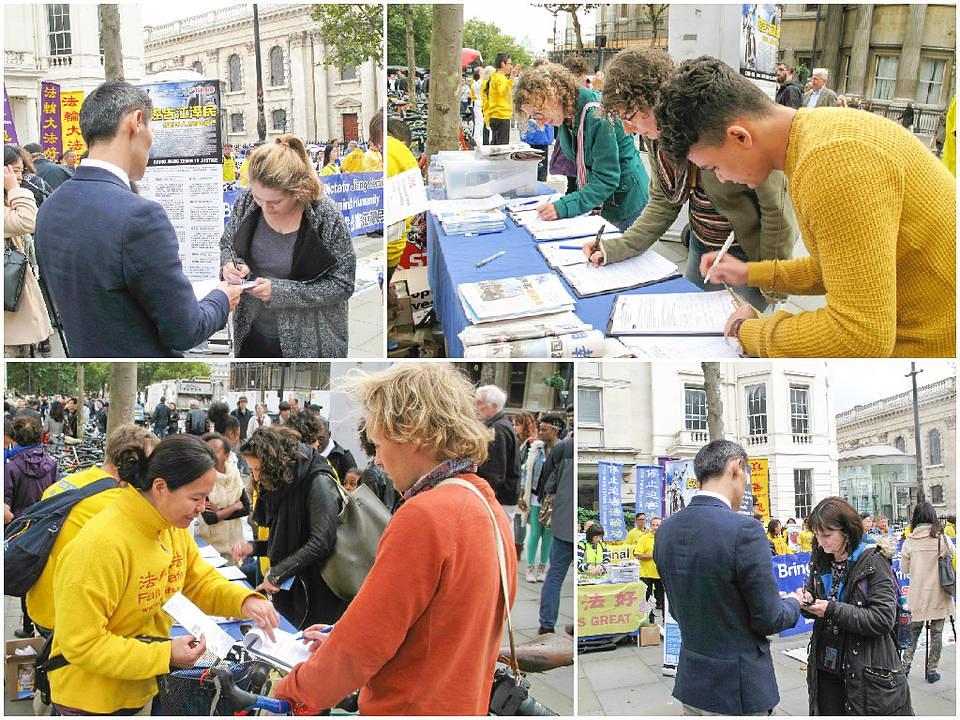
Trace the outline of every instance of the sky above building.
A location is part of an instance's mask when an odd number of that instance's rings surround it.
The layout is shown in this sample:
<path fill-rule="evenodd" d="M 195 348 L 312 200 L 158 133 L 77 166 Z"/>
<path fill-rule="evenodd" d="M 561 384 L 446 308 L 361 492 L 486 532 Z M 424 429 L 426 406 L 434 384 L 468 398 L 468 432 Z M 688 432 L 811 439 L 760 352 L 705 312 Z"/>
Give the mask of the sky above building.
<path fill-rule="evenodd" d="M 205 0 L 201 2 L 188 3 L 184 2 L 150 2 L 142 4 L 142 20 L 144 25 L 160 25 L 180 19 L 197 15 L 208 11 L 236 5 L 239 3 L 219 0 Z"/>
<path fill-rule="evenodd" d="M 912 390 L 911 378 L 905 377 L 910 371 L 910 360 L 874 360 L 844 359 L 828 361 L 833 409 L 835 413 L 841 413 L 859 404 L 866 404 L 884 398 Z M 956 360 L 917 360 L 916 368 L 923 371 L 917 376 L 918 387 L 935 382 L 956 374 Z"/>
<path fill-rule="evenodd" d="M 526 37 L 531 41 L 534 55 L 543 55 L 551 46 L 549 40 L 553 37 L 554 27 L 554 16 L 542 7 L 535 6 L 528 2 L 510 4 L 508 11 L 504 12 L 502 5 L 479 0 L 468 0 L 464 5 L 464 21 L 474 18 L 495 24 L 506 35 L 514 37 L 519 44 Z M 581 24 L 584 35 L 593 28 L 596 11 L 585 12 L 581 11 L 578 15 Z M 565 13 L 559 13 L 555 24 L 558 30 L 563 27 Z"/>

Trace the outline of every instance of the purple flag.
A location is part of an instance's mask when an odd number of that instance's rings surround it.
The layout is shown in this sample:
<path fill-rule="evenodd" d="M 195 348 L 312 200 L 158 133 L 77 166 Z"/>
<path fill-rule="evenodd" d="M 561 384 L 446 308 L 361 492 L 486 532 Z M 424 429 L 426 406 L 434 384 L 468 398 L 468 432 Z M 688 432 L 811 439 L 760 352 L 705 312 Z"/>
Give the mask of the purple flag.
<path fill-rule="evenodd" d="M 61 100 L 59 84 L 43 81 L 41 85 L 40 137 L 44 155 L 54 163 L 62 153 Z"/>
<path fill-rule="evenodd" d="M 12 115 L 8 94 L 4 83 L 4 106 L 3 110 L 4 140 L 4 144 L 19 144 Z"/>

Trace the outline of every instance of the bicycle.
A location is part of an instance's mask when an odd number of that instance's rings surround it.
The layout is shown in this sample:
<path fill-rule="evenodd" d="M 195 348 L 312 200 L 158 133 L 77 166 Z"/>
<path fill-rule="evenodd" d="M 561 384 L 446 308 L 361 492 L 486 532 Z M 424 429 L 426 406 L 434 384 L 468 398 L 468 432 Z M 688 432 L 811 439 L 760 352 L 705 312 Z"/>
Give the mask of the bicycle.
<path fill-rule="evenodd" d="M 194 668 L 174 671 L 158 678 L 158 693 L 155 702 L 159 704 L 160 713 L 166 715 L 222 715 L 245 714 L 251 711 L 264 710 L 270 713 L 284 715 L 293 714 L 290 703 L 260 693 L 270 689 L 268 683 L 271 666 L 261 661 L 226 663 L 207 668 Z"/>

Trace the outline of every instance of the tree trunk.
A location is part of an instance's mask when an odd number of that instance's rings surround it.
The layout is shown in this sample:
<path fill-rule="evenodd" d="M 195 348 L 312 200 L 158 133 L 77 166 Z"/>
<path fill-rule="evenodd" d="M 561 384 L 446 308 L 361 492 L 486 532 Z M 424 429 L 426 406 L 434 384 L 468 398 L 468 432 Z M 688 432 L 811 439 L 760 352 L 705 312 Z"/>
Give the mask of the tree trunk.
<path fill-rule="evenodd" d="M 456 96 L 462 52 L 463 24 L 463 5 L 434 4 L 433 9 L 431 65 L 431 77 L 426 146 L 426 153 L 429 158 L 441 150 L 454 150 L 458 149 L 460 121 L 458 100 Z"/>
<path fill-rule="evenodd" d="M 701 362 L 704 378 L 704 383 L 706 399 L 708 432 L 710 441 L 718 440 L 724 438 L 723 417 L 723 407 L 720 390 L 720 370 L 719 363 L 713 362 Z"/>
<path fill-rule="evenodd" d="M 100 4 L 100 31 L 103 41 L 104 55 L 103 60 L 105 81 L 121 81 L 125 80 L 123 66 L 123 56 L 121 40 L 121 22 L 119 4 Z"/>
<path fill-rule="evenodd" d="M 77 382 L 76 380 L 78 402 L 82 403 L 84 398 L 85 378 L 85 368 L 84 363 L 77 362 Z M 78 404 L 77 409 L 79 416 L 77 424 L 77 437 L 82 440 L 84 432 L 82 417 L 82 407 Z"/>
<path fill-rule="evenodd" d="M 402 5 L 405 27 L 406 44 L 408 75 L 408 90 L 411 98 L 415 99 L 416 95 L 415 89 L 416 73 L 415 50 L 413 7 L 409 4 Z"/>
<path fill-rule="evenodd" d="M 111 364 L 110 381 L 110 402 L 108 410 L 108 420 L 107 433 L 108 437 L 119 425 L 134 422 L 133 410 L 137 391 L 137 362 L 115 362 Z"/>
<path fill-rule="evenodd" d="M 577 48 L 577 52 L 579 56 L 583 57 L 584 53 L 584 50 L 581 33 L 581 27 L 576 8 L 575 10 L 570 11 L 575 33 Z"/>

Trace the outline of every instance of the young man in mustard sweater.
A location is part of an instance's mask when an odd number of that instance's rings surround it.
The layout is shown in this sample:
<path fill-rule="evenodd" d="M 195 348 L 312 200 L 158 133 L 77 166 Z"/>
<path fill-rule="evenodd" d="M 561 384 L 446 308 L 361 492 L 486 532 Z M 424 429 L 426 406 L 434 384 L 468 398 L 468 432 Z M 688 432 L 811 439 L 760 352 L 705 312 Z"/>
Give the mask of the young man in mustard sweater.
<path fill-rule="evenodd" d="M 795 315 L 782 311 L 761 319 L 746 305 L 730 315 L 725 333 L 738 338 L 748 354 L 763 357 L 940 357 L 955 356 L 956 294 L 956 189 L 954 177 L 909 131 L 877 115 L 841 108 L 795 109 L 775 104 L 749 80 L 718 59 L 707 56 L 684 62 L 662 90 L 655 114 L 660 124 L 663 148 L 675 159 L 687 159 L 723 180 L 758 187 L 775 169 L 784 171 L 808 257 L 745 263 L 726 254 L 711 272 L 716 253 L 703 255 L 700 273 L 733 286 L 746 284 L 776 293 L 826 295 L 827 307 Z"/>

